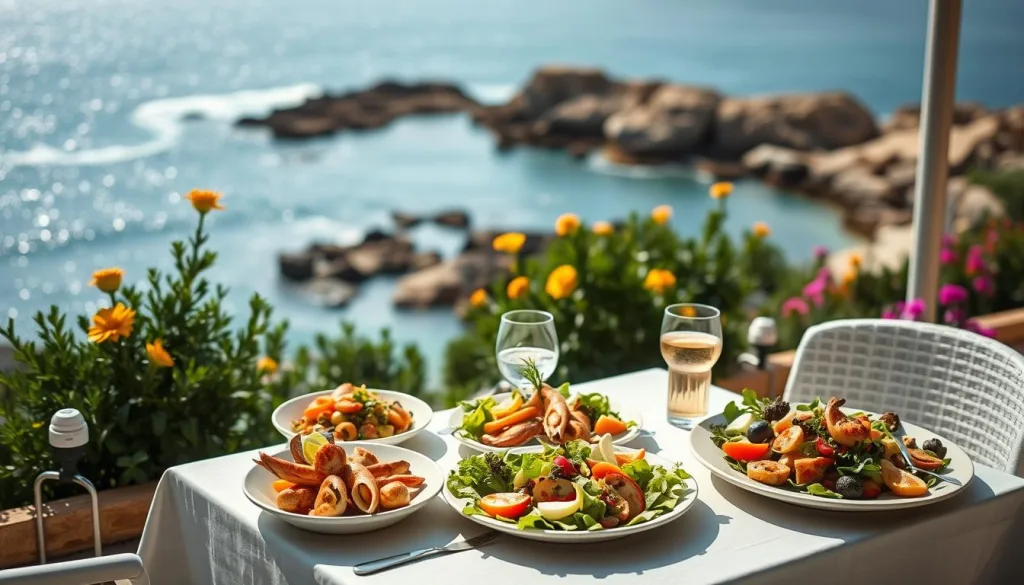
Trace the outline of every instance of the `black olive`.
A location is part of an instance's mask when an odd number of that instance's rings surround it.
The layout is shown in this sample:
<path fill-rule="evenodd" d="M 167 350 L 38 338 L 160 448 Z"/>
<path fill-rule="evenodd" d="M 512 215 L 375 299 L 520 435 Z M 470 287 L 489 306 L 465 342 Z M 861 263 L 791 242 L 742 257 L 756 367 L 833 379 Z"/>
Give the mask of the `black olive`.
<path fill-rule="evenodd" d="M 939 439 L 933 439 L 925 440 L 921 447 L 926 451 L 929 451 L 935 454 L 935 456 L 941 459 L 945 458 L 948 449 L 943 445 Z"/>
<path fill-rule="evenodd" d="M 848 475 L 837 478 L 835 485 L 835 491 L 844 498 L 853 499 L 858 499 L 862 497 L 863 493 L 863 484 L 857 476 Z"/>
<path fill-rule="evenodd" d="M 748 440 L 752 443 L 768 443 L 774 439 L 774 432 L 767 421 L 755 421 L 748 429 L 746 435 Z"/>
<path fill-rule="evenodd" d="M 780 420 L 788 414 L 790 410 L 790 406 L 788 402 L 781 399 L 781 397 L 776 399 L 765 407 L 762 412 L 765 419 L 770 422 Z"/>

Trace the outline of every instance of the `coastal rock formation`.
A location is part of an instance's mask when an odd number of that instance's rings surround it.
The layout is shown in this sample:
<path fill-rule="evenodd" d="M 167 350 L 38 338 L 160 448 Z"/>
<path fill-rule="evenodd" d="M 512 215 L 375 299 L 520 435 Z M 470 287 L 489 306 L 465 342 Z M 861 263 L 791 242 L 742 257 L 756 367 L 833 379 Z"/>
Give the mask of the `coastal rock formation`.
<path fill-rule="evenodd" d="M 622 110 L 608 117 L 603 128 L 606 139 L 621 151 L 630 155 L 643 156 L 674 155 L 678 153 L 697 151 L 708 141 L 715 121 L 715 113 L 722 98 L 718 92 L 707 88 L 666 84 L 655 89 L 648 100 Z"/>
<path fill-rule="evenodd" d="M 236 123 L 240 126 L 257 127 L 268 127 L 277 138 L 307 138 L 331 134 L 345 130 L 361 130 L 382 127 L 400 116 L 468 111 L 478 108 L 479 104 L 469 97 L 456 85 L 441 83 L 424 83 L 408 84 L 386 81 L 364 90 L 312 98 L 299 106 L 274 110 L 267 117 L 243 118 Z"/>
<path fill-rule="evenodd" d="M 481 250 L 462 253 L 456 258 L 402 277 L 398 280 L 393 297 L 393 303 L 397 308 L 418 309 L 446 306 L 451 307 L 460 299 L 469 296 L 474 289 L 486 287 L 497 277 L 510 271 L 511 260 L 508 255 Z"/>
<path fill-rule="evenodd" d="M 468 213 L 462 210 L 448 210 L 439 212 L 431 216 L 419 216 L 408 212 L 394 211 L 391 212 L 392 219 L 397 229 L 403 230 L 418 226 L 424 222 L 429 221 L 441 226 L 459 229 L 465 229 L 469 227 L 470 221 Z"/>

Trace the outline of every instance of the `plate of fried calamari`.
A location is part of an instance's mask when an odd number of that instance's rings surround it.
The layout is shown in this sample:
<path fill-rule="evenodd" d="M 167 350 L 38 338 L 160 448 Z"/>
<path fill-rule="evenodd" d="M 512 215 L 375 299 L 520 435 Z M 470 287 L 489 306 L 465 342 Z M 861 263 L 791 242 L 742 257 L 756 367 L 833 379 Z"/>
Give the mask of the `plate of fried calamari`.
<path fill-rule="evenodd" d="M 426 456 L 404 448 L 376 443 L 348 442 L 337 444 L 321 432 L 307 436 L 295 435 L 286 450 L 278 452 L 260 452 L 254 460 L 254 466 L 245 476 L 243 490 L 247 498 L 266 512 L 298 528 L 318 533 L 341 534 L 368 532 L 395 524 L 425 505 L 439 493 L 445 476 L 438 465 Z"/>

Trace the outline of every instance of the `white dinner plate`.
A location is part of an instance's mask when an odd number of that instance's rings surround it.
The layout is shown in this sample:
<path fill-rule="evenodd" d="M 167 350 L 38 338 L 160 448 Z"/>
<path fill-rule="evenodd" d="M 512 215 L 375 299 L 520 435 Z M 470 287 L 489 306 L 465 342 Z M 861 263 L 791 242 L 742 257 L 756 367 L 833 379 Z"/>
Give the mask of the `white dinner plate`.
<path fill-rule="evenodd" d="M 949 440 L 921 427 L 904 422 L 903 426 L 907 435 L 916 439 L 918 445 L 931 438 L 938 438 L 947 449 L 946 457 L 952 460 L 944 474 L 960 481 L 963 487 L 940 481 L 931 487 L 927 495 L 915 498 L 899 497 L 887 491 L 874 500 L 837 499 L 821 497 L 760 483 L 729 467 L 720 448 L 713 445 L 710 426 L 714 424 L 725 424 L 725 417 L 721 413 L 704 419 L 690 432 L 690 447 L 696 458 L 713 474 L 726 481 L 743 489 L 774 499 L 801 506 L 828 510 L 857 512 L 894 510 L 928 505 L 950 498 L 966 488 L 974 477 L 973 463 L 965 452 Z M 863 412 L 855 409 L 842 409 L 848 413 Z M 866 413 L 874 419 L 879 415 Z"/>
<path fill-rule="evenodd" d="M 368 532 L 394 525 L 426 505 L 441 489 L 445 476 L 440 467 L 431 459 L 417 452 L 395 446 L 362 441 L 338 443 L 349 454 L 354 447 L 359 446 L 374 454 L 382 462 L 404 460 L 410 463 L 410 474 L 425 477 L 424 483 L 413 491 L 409 505 L 395 510 L 381 511 L 371 515 L 363 515 L 332 517 L 320 517 L 303 515 L 280 510 L 276 504 L 276 493 L 271 485 L 277 478 L 270 472 L 254 463 L 243 482 L 243 491 L 248 499 L 267 513 L 300 529 L 325 534 L 348 534 Z M 292 460 L 289 450 L 285 449 L 268 453 L 288 461 Z"/>
<path fill-rule="evenodd" d="M 474 439 L 462 436 L 456 431 L 462 424 L 464 413 L 461 406 L 457 406 L 449 417 L 449 428 L 452 432 L 453 437 L 459 442 L 474 450 L 482 452 L 502 452 L 509 449 L 504 447 L 494 447 L 486 445 Z M 643 417 L 639 412 L 622 408 L 615 402 L 611 400 L 610 404 L 612 411 L 618 412 L 623 421 L 634 421 L 636 424 L 625 432 L 612 437 L 614 444 L 619 445 L 627 444 L 639 435 L 643 426 Z M 496 394 L 491 396 L 499 403 L 512 396 L 511 392 Z M 540 444 L 540 440 L 535 437 L 520 447 Z"/>
<path fill-rule="evenodd" d="M 473 501 L 458 498 L 450 492 L 446 485 L 443 491 L 444 499 L 458 514 L 469 520 L 489 528 L 521 538 L 545 542 L 566 543 L 589 543 L 623 538 L 663 526 L 682 516 L 697 501 L 698 487 L 696 481 L 692 478 L 685 480 L 687 490 L 682 499 L 674 509 L 652 520 L 631 526 L 627 526 L 591 531 L 572 531 L 541 529 L 533 529 L 519 530 L 515 524 L 501 521 L 482 515 L 463 515 L 462 510 Z M 670 469 L 675 463 L 648 452 L 644 458 L 652 465 L 661 465 Z M 514 453 L 541 452 L 543 448 L 538 446 L 510 449 Z M 633 453 L 636 449 L 618 447 L 614 448 L 617 453 Z M 457 472 L 457 465 L 453 470 Z"/>
<path fill-rule="evenodd" d="M 411 395 L 394 391 L 367 388 L 367 390 L 377 394 L 382 398 L 400 403 L 403 408 L 412 415 L 411 428 L 404 432 L 385 438 L 361 440 L 367 442 L 377 444 L 397 445 L 410 439 L 426 428 L 432 419 L 433 411 L 427 403 Z M 310 393 L 288 400 L 275 409 L 272 415 L 272 424 L 286 439 L 290 439 L 295 433 L 292 429 L 292 422 L 302 417 L 305 410 L 316 397 L 323 396 L 330 396 L 335 390 L 326 390 L 318 392 Z M 348 443 L 339 443 L 344 446 Z"/>

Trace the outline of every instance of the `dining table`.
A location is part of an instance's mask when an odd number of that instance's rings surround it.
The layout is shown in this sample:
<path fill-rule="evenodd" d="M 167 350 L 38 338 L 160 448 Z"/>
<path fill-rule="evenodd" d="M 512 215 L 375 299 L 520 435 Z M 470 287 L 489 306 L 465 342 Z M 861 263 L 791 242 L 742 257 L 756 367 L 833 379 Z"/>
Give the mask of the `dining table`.
<path fill-rule="evenodd" d="M 1024 565 L 1024 479 L 976 463 L 974 480 L 960 494 L 932 505 L 888 512 L 841 512 L 804 508 L 751 493 L 715 477 L 690 453 L 688 431 L 671 426 L 666 419 L 667 371 L 650 369 L 571 386 L 578 392 L 599 392 L 643 415 L 644 431 L 629 444 L 681 464 L 698 482 L 696 500 L 683 516 L 663 526 L 619 540 L 587 544 L 547 543 L 502 535 L 485 547 L 431 558 L 368 576 L 357 576 L 351 567 L 364 562 L 475 536 L 487 530 L 459 514 L 440 495 L 398 525 L 363 534 L 327 535 L 301 531 L 262 511 L 243 496 L 242 479 L 252 467 L 255 450 L 168 468 L 159 482 L 138 551 L 154 585 L 304 584 L 339 585 L 536 585 L 566 578 L 568 584 L 637 585 L 719 583 L 821 583 L 825 585 L 892 583 L 1021 583 Z M 435 412 L 426 430 L 401 445 L 435 459 L 446 472 L 474 451 L 456 441 L 448 427 L 451 411 Z M 739 395 L 714 386 L 710 387 L 710 414 L 719 412 Z"/>

